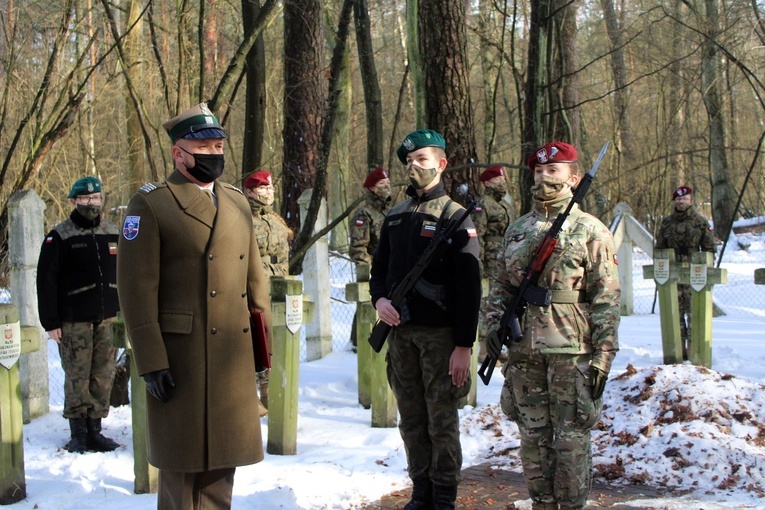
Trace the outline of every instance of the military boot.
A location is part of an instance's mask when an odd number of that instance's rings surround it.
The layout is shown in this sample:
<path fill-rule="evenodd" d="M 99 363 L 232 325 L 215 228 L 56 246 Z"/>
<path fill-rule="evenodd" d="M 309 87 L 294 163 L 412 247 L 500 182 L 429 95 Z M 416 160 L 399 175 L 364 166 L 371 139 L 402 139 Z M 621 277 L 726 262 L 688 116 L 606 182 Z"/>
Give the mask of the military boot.
<path fill-rule="evenodd" d="M 97 452 L 106 452 L 113 451 L 119 447 L 119 444 L 111 439 L 106 437 L 101 434 L 101 418 L 87 418 L 87 448 L 92 451 Z"/>
<path fill-rule="evenodd" d="M 88 450 L 87 443 L 87 427 L 85 418 L 70 418 L 69 421 L 71 433 L 71 437 L 65 448 L 70 452 L 82 454 Z"/>
<path fill-rule="evenodd" d="M 410 501 L 404 508 L 404 510 L 433 510 L 433 487 L 431 481 L 428 479 L 414 479 L 413 482 L 412 496 Z"/>
<path fill-rule="evenodd" d="M 456 485 L 445 486 L 441 485 L 434 485 L 434 510 L 452 510 L 456 508 L 455 504 L 458 488 Z"/>

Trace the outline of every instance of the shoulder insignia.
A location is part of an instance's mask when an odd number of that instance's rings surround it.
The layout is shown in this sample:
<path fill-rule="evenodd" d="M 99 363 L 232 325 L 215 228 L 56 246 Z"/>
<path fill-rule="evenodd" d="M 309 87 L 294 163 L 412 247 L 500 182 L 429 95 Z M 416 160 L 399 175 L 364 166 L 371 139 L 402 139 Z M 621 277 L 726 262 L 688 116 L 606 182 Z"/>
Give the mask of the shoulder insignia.
<path fill-rule="evenodd" d="M 363 226 L 365 222 L 364 221 L 363 219 L 359 218 L 355 220 L 355 225 L 358 226 Z"/>
<path fill-rule="evenodd" d="M 469 238 L 470 237 L 477 237 L 477 232 L 475 228 L 469 228 L 467 229 L 466 230 Z"/>
<path fill-rule="evenodd" d="M 230 189 L 234 190 L 239 193 L 239 194 L 244 195 L 243 191 L 235 186 L 232 185 L 227 183 L 224 183 L 223 186 Z"/>
<path fill-rule="evenodd" d="M 483 207 L 480 205 L 476 205 L 475 209 L 473 210 L 477 213 L 481 213 L 483 211 Z"/>
<path fill-rule="evenodd" d="M 149 183 L 144 184 L 139 190 L 145 194 L 147 194 L 157 189 L 159 187 L 154 183 L 149 182 Z"/>

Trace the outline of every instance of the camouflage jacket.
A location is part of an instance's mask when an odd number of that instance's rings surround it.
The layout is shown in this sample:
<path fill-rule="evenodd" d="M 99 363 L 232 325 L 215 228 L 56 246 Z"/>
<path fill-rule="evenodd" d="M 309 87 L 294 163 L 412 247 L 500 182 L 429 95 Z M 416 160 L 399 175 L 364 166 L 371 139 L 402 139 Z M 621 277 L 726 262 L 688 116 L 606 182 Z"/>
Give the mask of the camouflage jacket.
<path fill-rule="evenodd" d="M 662 220 L 656 239 L 656 248 L 671 248 L 675 250 L 676 260 L 686 262 L 690 261 L 690 253 L 696 251 L 715 252 L 714 237 L 707 220 L 692 207 L 683 212 L 676 211 Z"/>
<path fill-rule="evenodd" d="M 384 200 L 370 191 L 365 189 L 365 201 L 357 210 L 350 223 L 350 241 L 349 256 L 357 263 L 371 264 L 374 253 L 379 243 L 380 232 L 384 220 L 390 208 L 390 198 Z"/>
<path fill-rule="evenodd" d="M 575 205 L 565 223 L 556 247 L 540 276 L 538 283 L 540 287 L 553 290 L 553 302 L 548 306 L 528 305 L 521 321 L 524 334 L 522 341 L 510 344 L 510 351 L 526 354 L 545 354 L 560 353 L 577 354 L 594 353 L 592 364 L 608 373 L 618 348 L 618 328 L 620 320 L 620 291 L 613 239 L 608 229 L 594 216 L 584 213 Z M 491 282 L 487 319 L 489 329 L 497 326 L 506 306 L 511 302 L 513 290 L 520 284 L 530 263 L 531 256 L 558 214 L 573 196 L 569 193 L 563 197 L 549 202 L 534 201 L 534 210 L 511 224 L 505 234 L 503 244 L 504 260 L 497 279 Z"/>
<path fill-rule="evenodd" d="M 277 275 L 281 276 L 288 275 L 289 263 L 289 253 L 290 249 L 289 242 L 292 232 L 281 217 L 275 213 L 271 207 L 264 206 L 249 199 L 252 215 L 252 223 L 263 266 L 267 275 Z"/>
<path fill-rule="evenodd" d="M 39 256 L 37 272 L 38 307 L 41 324 L 47 332 L 61 327 L 61 322 L 95 322 L 114 317 L 119 309 L 116 281 L 116 266 L 118 238 L 118 230 L 116 226 L 102 217 L 94 221 L 83 217 L 75 208 L 67 220 L 60 223 L 45 237 Z"/>
<path fill-rule="evenodd" d="M 513 204 L 505 200 L 504 193 L 500 193 L 492 188 L 486 188 L 485 192 L 478 200 L 472 217 L 477 231 L 480 249 L 480 258 L 483 264 L 485 276 L 492 279 L 496 276 L 499 270 L 500 263 L 498 256 L 502 249 L 502 242 L 504 234 L 509 224 L 517 218 Z"/>
<path fill-rule="evenodd" d="M 452 326 L 455 345 L 470 347 L 475 340 L 481 296 L 481 279 L 477 237 L 471 218 L 467 217 L 454 234 L 444 253 L 432 261 L 422 275 L 422 279 L 433 286 L 443 288 L 445 296 L 442 302 L 436 302 L 425 297 L 415 290 L 406 298 L 412 324 L 441 327 Z M 419 196 L 411 186 L 407 189 L 408 199 L 392 208 L 382 225 L 379 247 L 374 254 L 369 288 L 373 304 L 382 297 L 389 297 L 394 286 L 401 281 L 415 265 L 439 228 L 439 219 L 455 221 L 465 209 L 449 199 L 442 182 Z"/>

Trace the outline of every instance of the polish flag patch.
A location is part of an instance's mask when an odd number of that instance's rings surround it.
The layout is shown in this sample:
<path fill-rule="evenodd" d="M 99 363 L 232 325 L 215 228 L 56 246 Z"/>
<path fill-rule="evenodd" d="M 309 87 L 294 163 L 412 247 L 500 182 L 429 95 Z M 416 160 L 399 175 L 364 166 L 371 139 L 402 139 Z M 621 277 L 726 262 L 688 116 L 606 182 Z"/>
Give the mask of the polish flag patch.
<path fill-rule="evenodd" d="M 53 237 L 51 236 L 47 236 L 45 240 L 46 244 L 52 243 L 53 241 Z"/>
<path fill-rule="evenodd" d="M 477 237 L 477 232 L 475 228 L 469 228 L 467 229 L 466 230 L 469 238 L 470 237 Z"/>
<path fill-rule="evenodd" d="M 355 225 L 358 226 L 362 226 L 364 225 L 364 221 L 360 219 L 358 219 L 355 221 Z"/>
<path fill-rule="evenodd" d="M 484 210 L 483 209 L 481 206 L 476 206 L 475 208 L 475 212 L 480 213 Z"/>

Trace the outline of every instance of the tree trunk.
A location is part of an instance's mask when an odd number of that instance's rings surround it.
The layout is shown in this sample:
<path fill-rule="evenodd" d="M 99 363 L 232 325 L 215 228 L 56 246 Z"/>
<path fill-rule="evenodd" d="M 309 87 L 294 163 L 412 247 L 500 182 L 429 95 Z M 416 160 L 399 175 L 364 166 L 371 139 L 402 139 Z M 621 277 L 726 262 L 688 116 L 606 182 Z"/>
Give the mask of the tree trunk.
<path fill-rule="evenodd" d="M 415 128 L 428 128 L 428 119 L 426 111 L 426 91 L 423 55 L 421 47 L 419 16 L 420 5 L 420 0 L 406 0 L 406 29 L 407 35 L 406 39 L 409 71 L 411 75 L 415 118 Z M 435 25 L 434 28 L 441 26 Z"/>
<path fill-rule="evenodd" d="M 263 136 L 265 123 L 266 90 L 265 83 L 266 72 L 265 49 L 262 31 L 247 54 L 245 63 L 246 77 L 245 108 L 242 165 L 242 177 L 259 169 L 262 159 Z M 250 33 L 258 16 L 260 9 L 260 0 L 242 0 L 242 12 L 244 32 Z"/>
<path fill-rule="evenodd" d="M 468 70 L 465 2 L 443 2 L 439 0 L 419 0 L 420 53 L 424 69 L 427 126 L 440 132 L 446 140 L 446 150 L 451 166 L 478 163 L 475 134 L 470 96 Z M 464 203 L 465 197 L 456 193 L 457 185 L 467 182 L 471 195 L 478 196 L 478 175 L 468 168 L 446 174 L 444 180 L 448 192 L 454 199 Z"/>
<path fill-rule="evenodd" d="M 704 101 L 709 122 L 709 136 L 710 142 L 709 161 L 712 184 L 712 208 L 715 230 L 718 237 L 723 240 L 727 239 L 731 229 L 735 213 L 734 209 L 737 195 L 730 184 L 730 170 L 725 149 L 726 145 L 726 134 L 721 101 L 723 82 L 720 68 L 721 62 L 716 40 L 719 33 L 719 23 L 718 0 L 705 0 L 706 18 L 707 25 L 706 36 L 702 44 L 703 50 L 702 58 L 703 62 L 702 82 L 704 94 Z M 697 201 L 702 197 L 696 196 Z"/>
<path fill-rule="evenodd" d="M 127 203 L 127 199 L 148 180 L 146 166 L 145 149 L 139 115 L 131 98 L 130 92 L 126 83 L 125 95 L 126 141 L 128 149 L 128 169 L 121 195 L 121 203 Z M 128 14 L 127 27 L 133 27 L 132 31 L 126 34 L 124 45 L 125 71 L 130 77 L 130 82 L 136 83 L 140 81 L 144 68 L 140 54 L 143 37 L 142 22 L 140 17 L 142 9 L 141 0 L 130 0 Z"/>
<path fill-rule="evenodd" d="M 289 226 L 295 231 L 300 230 L 301 222 L 298 199 L 305 189 L 314 187 L 319 155 L 326 86 L 323 71 L 322 4 L 320 0 L 284 0 L 284 117 L 283 140 L 284 147 L 282 177 L 282 215 Z"/>
<path fill-rule="evenodd" d="M 354 19 L 360 72 L 364 95 L 366 119 L 366 143 L 367 172 L 377 167 L 384 165 L 384 146 L 381 92 L 376 69 L 370 29 L 369 10 L 367 0 L 355 0 L 354 5 Z"/>

